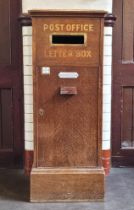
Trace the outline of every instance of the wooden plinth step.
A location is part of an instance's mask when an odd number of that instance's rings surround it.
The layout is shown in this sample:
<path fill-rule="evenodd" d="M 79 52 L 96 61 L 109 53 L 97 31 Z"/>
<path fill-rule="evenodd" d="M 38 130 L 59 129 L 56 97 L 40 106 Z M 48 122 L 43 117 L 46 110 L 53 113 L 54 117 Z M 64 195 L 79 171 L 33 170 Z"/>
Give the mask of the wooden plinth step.
<path fill-rule="evenodd" d="M 103 200 L 104 196 L 104 170 L 101 168 L 92 169 L 90 168 L 73 168 L 69 169 L 57 168 L 42 168 L 44 169 L 38 168 L 33 168 L 31 172 L 30 183 L 30 201 L 33 202 L 60 202 L 65 201 L 63 202 L 82 201 L 88 201 L 92 200 L 95 201 L 99 200 Z"/>

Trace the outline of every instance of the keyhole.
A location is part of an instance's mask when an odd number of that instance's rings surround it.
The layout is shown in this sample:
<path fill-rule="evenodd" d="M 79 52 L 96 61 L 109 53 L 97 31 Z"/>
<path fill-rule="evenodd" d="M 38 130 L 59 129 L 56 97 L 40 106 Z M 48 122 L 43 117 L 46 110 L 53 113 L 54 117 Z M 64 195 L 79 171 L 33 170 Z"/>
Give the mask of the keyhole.
<path fill-rule="evenodd" d="M 44 109 L 40 108 L 39 111 L 39 115 L 42 116 L 44 115 Z"/>

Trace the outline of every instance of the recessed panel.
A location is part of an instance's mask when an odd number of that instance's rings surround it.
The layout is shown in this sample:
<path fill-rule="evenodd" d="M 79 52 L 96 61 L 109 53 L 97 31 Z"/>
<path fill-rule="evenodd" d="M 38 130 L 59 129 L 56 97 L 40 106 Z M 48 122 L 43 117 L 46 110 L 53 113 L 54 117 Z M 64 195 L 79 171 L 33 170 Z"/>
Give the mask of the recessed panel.
<path fill-rule="evenodd" d="M 12 106 L 13 108 L 12 99 L 12 89 L 8 88 L 4 89 L 0 89 L 0 150 L 12 150 L 13 148 L 13 123 L 13 113 Z"/>
<path fill-rule="evenodd" d="M 122 112 L 121 119 L 121 148 L 124 149 L 134 149 L 134 131 L 133 127 L 134 123 L 134 87 L 123 87 L 122 96 L 122 107 L 121 114 Z"/>
<path fill-rule="evenodd" d="M 5 1 L 0 1 L 0 64 L 10 64 L 11 62 L 11 39 L 10 35 L 11 37 L 10 26 L 10 0 L 3 0 Z"/>

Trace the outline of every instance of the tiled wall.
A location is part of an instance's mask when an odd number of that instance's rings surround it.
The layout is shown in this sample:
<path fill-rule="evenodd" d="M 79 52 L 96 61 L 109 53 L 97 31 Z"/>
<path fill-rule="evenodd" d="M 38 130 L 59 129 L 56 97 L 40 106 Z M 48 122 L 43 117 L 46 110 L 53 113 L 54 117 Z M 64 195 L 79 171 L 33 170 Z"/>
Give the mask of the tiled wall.
<path fill-rule="evenodd" d="M 27 151 L 33 150 L 33 102 L 32 95 L 33 91 L 32 82 L 32 27 L 23 27 L 23 42 L 24 74 L 24 93 L 25 115 L 25 150 L 29 150 Z M 105 27 L 104 34 L 104 63 L 103 86 L 103 138 L 103 144 L 102 149 L 104 150 L 108 150 L 110 149 L 110 145 L 111 115 L 111 76 L 112 44 L 112 28 L 110 27 Z M 106 10 L 110 12 L 111 12 L 112 8 L 112 0 L 102 0 L 100 4 L 100 0 L 77 0 L 72 2 L 76 2 L 79 4 L 71 4 L 72 8 L 83 8 L 102 9 Z M 23 0 L 23 12 L 27 12 L 28 9 L 32 9 L 31 6 L 31 0 Z M 59 5 L 63 6 L 63 3 L 59 4 L 60 1 L 57 1 L 52 4 L 52 0 L 49 0 L 48 5 L 45 0 L 45 5 L 47 5 L 47 8 L 53 7 L 55 4 L 55 8 L 59 8 L 58 4 Z M 42 4 L 44 4 L 42 0 L 38 0 L 38 2 L 34 0 L 33 0 L 32 7 L 35 8 L 43 8 Z M 70 5 L 68 1 L 65 2 L 68 2 L 64 5 L 67 9 L 67 5 Z M 78 5 L 81 4 L 81 6 Z M 43 7 L 46 8 L 46 6 Z"/>
<path fill-rule="evenodd" d="M 110 145 L 111 127 L 111 77 L 112 71 L 111 73 L 112 67 L 111 69 L 112 57 L 112 28 L 110 27 L 105 27 L 104 32 L 104 51 L 103 68 L 103 105 L 103 135 L 102 137 L 103 141 L 102 148 L 103 150 L 107 150 L 110 149 Z"/>
<path fill-rule="evenodd" d="M 24 110 L 25 118 L 24 116 L 25 126 L 25 150 L 33 150 L 33 91 L 32 72 L 32 27 L 23 27 L 23 60 L 24 68 L 23 66 L 24 72 L 23 70 L 24 80 L 24 106 L 25 106 Z"/>

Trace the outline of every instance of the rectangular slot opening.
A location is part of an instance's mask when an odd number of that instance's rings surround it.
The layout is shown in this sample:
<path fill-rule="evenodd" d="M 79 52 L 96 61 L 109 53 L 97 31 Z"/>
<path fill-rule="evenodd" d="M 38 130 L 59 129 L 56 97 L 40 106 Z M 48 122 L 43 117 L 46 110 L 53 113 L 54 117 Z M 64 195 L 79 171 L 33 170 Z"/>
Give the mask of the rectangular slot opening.
<path fill-rule="evenodd" d="M 59 44 L 64 45 L 62 44 L 69 45 L 67 44 L 75 45 L 79 45 L 79 44 L 81 45 L 85 43 L 85 39 L 84 35 L 65 35 L 61 34 L 63 35 L 58 34 L 58 35 L 56 34 L 55 36 L 53 33 L 52 38 L 52 44 L 56 44 L 61 45 Z"/>

